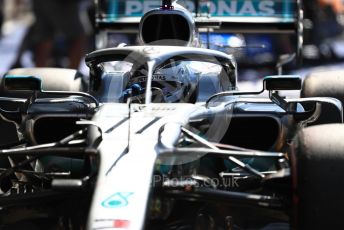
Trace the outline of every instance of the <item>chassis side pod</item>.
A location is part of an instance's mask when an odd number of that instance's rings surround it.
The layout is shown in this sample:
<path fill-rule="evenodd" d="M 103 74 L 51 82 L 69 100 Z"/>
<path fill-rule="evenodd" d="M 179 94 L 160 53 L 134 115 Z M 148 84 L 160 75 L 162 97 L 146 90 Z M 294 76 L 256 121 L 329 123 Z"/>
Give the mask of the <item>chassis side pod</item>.
<path fill-rule="evenodd" d="M 293 221 L 294 229 L 344 229 L 344 221 L 339 217 L 344 216 L 344 182 L 343 178 L 344 172 L 344 125 L 335 124 L 329 125 L 321 125 L 307 128 L 300 131 L 297 135 L 294 141 L 291 155 L 293 184 Z"/>
<path fill-rule="evenodd" d="M 14 111 L 28 98 L 32 95 L 32 92 L 26 91 L 10 91 L 5 88 L 4 83 L 5 75 L 24 76 L 33 76 L 41 78 L 43 85 L 43 89 L 47 91 L 78 91 L 85 92 L 88 88 L 86 84 L 85 80 L 82 74 L 76 70 L 71 69 L 51 68 L 16 68 L 8 71 L 4 76 L 0 76 L 0 108 L 9 111 Z M 11 123 L 0 118 L 0 129 L 2 132 L 0 135 L 0 148 L 6 145 L 11 144 L 18 142 L 18 139 L 16 127 Z M 10 101 L 5 98 L 2 99 L 2 97 L 7 97 L 18 98 L 17 102 Z"/>

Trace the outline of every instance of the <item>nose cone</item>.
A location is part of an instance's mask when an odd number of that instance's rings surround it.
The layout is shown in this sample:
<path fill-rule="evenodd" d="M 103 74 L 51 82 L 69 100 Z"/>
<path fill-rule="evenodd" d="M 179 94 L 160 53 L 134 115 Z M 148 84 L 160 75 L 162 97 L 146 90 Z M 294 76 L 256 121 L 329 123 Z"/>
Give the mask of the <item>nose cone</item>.
<path fill-rule="evenodd" d="M 140 22 L 140 39 L 142 44 L 157 45 L 165 45 L 186 46 L 190 46 L 193 41 L 195 32 L 195 28 L 194 21 L 191 15 L 186 9 L 179 6 L 175 6 L 174 9 L 158 9 L 150 11 L 143 16 Z"/>

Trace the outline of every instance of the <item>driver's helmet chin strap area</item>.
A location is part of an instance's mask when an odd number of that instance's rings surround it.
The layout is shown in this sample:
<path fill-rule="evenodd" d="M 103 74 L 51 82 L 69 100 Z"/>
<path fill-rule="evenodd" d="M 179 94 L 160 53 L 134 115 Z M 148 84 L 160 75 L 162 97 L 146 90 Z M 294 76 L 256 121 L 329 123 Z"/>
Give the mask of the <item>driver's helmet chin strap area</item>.
<path fill-rule="evenodd" d="M 136 96 L 143 95 L 145 93 L 145 89 L 142 87 L 140 86 L 142 85 L 135 83 L 137 84 L 133 84 L 123 92 L 123 101 L 126 102 L 129 98 L 134 97 L 138 97 Z"/>

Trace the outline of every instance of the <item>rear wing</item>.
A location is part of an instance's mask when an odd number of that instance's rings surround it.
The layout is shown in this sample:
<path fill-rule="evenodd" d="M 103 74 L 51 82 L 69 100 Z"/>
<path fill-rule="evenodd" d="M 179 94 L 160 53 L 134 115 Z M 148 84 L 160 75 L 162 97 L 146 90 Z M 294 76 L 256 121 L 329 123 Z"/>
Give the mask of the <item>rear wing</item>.
<path fill-rule="evenodd" d="M 183 6 L 194 14 L 196 27 L 200 29 L 200 33 L 204 27 L 203 32 L 236 33 L 273 34 L 292 34 L 297 35 L 297 43 L 296 53 L 300 55 L 303 42 L 303 14 L 301 0 L 180 0 L 176 2 Z M 137 34 L 139 30 L 139 23 L 142 16 L 150 10 L 160 8 L 162 0 L 97 0 L 96 21 L 100 44 L 106 43 L 106 37 L 109 31 L 117 33 L 128 33 Z"/>
<path fill-rule="evenodd" d="M 229 32 L 242 33 L 295 33 L 301 29 L 299 24 L 303 16 L 301 5 L 301 0 L 197 0 L 179 0 L 178 3 L 186 8 L 191 12 L 198 16 L 195 20 L 198 27 L 212 25 L 221 24 L 220 29 Z M 161 0 L 97 0 L 97 7 L 96 22 L 98 29 L 108 29 L 129 30 L 137 31 L 138 26 L 141 18 L 148 10 L 159 8 L 161 4 Z"/>

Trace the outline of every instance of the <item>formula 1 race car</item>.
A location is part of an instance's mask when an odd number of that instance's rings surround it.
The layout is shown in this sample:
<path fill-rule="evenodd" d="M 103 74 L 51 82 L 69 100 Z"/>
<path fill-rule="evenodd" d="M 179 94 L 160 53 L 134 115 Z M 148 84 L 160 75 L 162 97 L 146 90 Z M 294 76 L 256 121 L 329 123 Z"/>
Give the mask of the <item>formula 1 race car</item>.
<path fill-rule="evenodd" d="M 213 50 L 197 47 L 196 30 L 192 15 L 182 7 L 169 1 L 163 1 L 161 8 L 150 11 L 143 16 L 139 26 L 141 46 L 127 46 L 98 50 L 87 55 L 86 64 L 91 69 L 88 83 L 76 71 L 65 69 L 12 69 L 1 79 L 0 118 L 0 190 L 0 229 L 265 229 L 341 229 L 344 225 L 340 217 L 344 212 L 343 156 L 343 115 L 341 87 L 343 80 L 327 82 L 314 75 L 303 83 L 299 76 L 267 76 L 258 92 L 239 92 L 237 84 L 237 65 L 232 55 Z M 301 98 L 287 100 L 278 93 L 285 90 L 301 90 Z M 269 98 L 256 97 L 265 91 L 269 93 Z M 290 25 L 298 25 L 293 20 Z"/>

